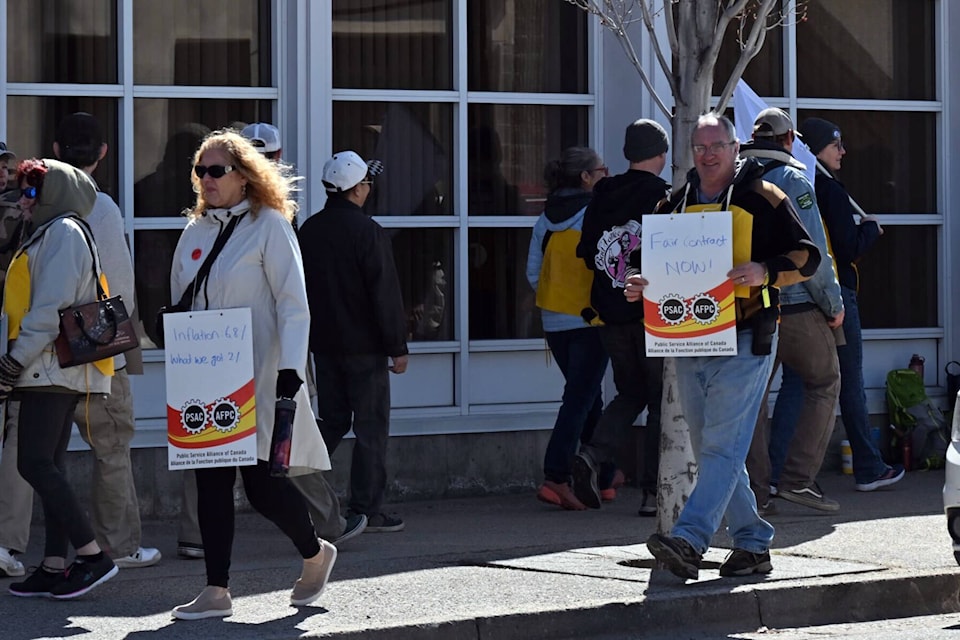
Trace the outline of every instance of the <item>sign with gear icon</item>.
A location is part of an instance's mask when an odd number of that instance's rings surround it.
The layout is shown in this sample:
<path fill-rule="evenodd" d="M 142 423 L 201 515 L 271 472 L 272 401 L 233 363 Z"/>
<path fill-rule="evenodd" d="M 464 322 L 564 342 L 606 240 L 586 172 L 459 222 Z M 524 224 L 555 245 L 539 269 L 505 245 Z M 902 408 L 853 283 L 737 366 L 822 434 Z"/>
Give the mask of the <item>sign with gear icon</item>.
<path fill-rule="evenodd" d="M 647 282 L 642 292 L 647 355 L 681 357 L 732 355 L 737 353 L 736 326 L 736 298 L 750 296 L 749 287 L 736 288 L 727 275 L 734 265 L 749 261 L 752 218 L 741 210 L 719 211 L 720 205 L 692 205 L 685 210 L 665 215 L 643 215 L 642 220 L 643 236 L 639 246 L 642 275 Z M 736 244 L 734 236 L 747 239 L 744 247 Z"/>
<path fill-rule="evenodd" d="M 254 381 L 251 312 L 248 308 L 166 314 L 164 319 L 168 441 L 168 469 L 175 470 L 224 466 L 256 465 L 258 454 L 255 386 Z"/>

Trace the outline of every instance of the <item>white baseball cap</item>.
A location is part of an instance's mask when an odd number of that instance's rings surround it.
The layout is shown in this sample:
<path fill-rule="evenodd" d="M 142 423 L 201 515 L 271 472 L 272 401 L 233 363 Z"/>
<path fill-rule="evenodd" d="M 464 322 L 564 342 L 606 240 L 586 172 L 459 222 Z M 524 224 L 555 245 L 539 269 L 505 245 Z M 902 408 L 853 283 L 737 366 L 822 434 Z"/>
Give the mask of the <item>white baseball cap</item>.
<path fill-rule="evenodd" d="M 280 135 L 279 131 L 275 126 L 265 123 L 254 123 L 249 125 L 242 130 L 241 135 L 251 141 L 253 145 L 262 154 L 274 152 L 281 149 Z"/>
<path fill-rule="evenodd" d="M 343 151 L 335 154 L 325 162 L 322 173 L 322 181 L 327 192 L 342 192 L 351 189 L 365 179 L 369 173 L 371 177 L 379 175 L 383 170 L 383 164 L 378 160 L 364 161 L 355 151 Z"/>

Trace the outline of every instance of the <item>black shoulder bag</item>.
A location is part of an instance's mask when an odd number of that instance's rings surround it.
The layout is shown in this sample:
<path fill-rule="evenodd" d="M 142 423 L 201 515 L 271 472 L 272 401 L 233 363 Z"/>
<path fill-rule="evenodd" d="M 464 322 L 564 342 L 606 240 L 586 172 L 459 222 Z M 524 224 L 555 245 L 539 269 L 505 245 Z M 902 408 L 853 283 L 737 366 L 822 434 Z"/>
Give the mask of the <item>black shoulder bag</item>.
<path fill-rule="evenodd" d="M 198 288 L 202 286 L 207 278 L 214 262 L 239 222 L 247 214 L 242 214 L 231 219 L 227 226 L 218 235 L 210 252 L 202 264 L 195 278 L 185 289 L 180 301 L 174 305 L 161 307 L 156 317 L 156 332 L 160 348 L 164 347 L 164 336 L 163 315 L 170 313 L 179 313 L 191 310 L 194 297 Z"/>

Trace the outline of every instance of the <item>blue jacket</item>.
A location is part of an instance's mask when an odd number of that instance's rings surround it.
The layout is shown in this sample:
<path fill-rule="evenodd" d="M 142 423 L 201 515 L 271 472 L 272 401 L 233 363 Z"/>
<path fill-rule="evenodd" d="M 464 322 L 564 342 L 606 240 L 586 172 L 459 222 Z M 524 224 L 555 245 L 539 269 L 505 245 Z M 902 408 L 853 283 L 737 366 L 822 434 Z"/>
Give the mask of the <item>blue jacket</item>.
<path fill-rule="evenodd" d="M 880 236 L 879 227 L 875 222 L 869 221 L 858 225 L 854 217 L 857 212 L 851 204 L 847 192 L 842 184 L 833 177 L 818 174 L 816 181 L 816 193 L 825 225 L 837 263 L 839 281 L 842 286 L 857 291 L 859 276 L 855 263 L 876 241 Z"/>
<path fill-rule="evenodd" d="M 785 306 L 814 302 L 828 318 L 835 318 L 843 309 L 840 287 L 834 267 L 814 189 L 803 171 L 805 167 L 780 145 L 771 142 L 754 140 L 741 146 L 741 156 L 758 158 L 765 171 L 763 179 L 776 185 L 790 198 L 801 221 L 823 257 L 815 273 L 809 280 L 780 288 L 780 305 Z"/>

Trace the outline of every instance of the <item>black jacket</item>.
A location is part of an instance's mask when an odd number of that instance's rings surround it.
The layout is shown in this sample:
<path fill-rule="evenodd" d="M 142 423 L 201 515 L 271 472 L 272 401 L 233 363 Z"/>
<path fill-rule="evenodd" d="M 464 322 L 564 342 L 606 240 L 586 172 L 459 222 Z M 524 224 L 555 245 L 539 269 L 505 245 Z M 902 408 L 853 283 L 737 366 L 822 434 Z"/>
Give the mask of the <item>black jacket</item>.
<path fill-rule="evenodd" d="M 303 259 L 308 300 L 311 315 L 310 348 L 313 353 L 329 355 L 382 354 L 393 357 L 407 354 L 407 322 L 390 241 L 379 224 L 365 214 L 361 208 L 341 197 L 330 196 L 323 210 L 308 219 L 299 230 L 299 241 Z"/>
<path fill-rule="evenodd" d="M 855 264 L 880 236 L 878 225 L 873 220 L 857 225 L 854 218 L 856 212 L 842 183 L 831 177 L 818 173 L 815 184 L 816 196 L 831 248 L 837 265 L 838 279 L 841 285 L 857 291 L 859 276 Z"/>
<path fill-rule="evenodd" d="M 591 303 L 603 322 L 609 324 L 624 324 L 640 320 L 643 316 L 643 305 L 628 302 L 623 295 L 627 268 L 631 266 L 639 269 L 639 253 L 633 250 L 639 247 L 642 215 L 653 213 L 669 194 L 669 184 L 649 171 L 630 170 L 625 173 L 603 179 L 595 185 L 592 199 L 585 212 L 577 254 L 595 274 L 591 291 Z"/>

